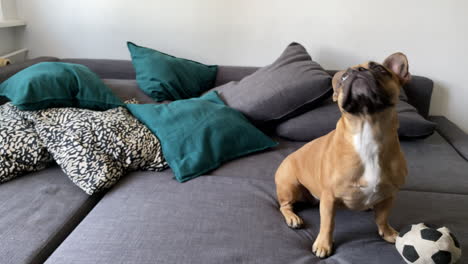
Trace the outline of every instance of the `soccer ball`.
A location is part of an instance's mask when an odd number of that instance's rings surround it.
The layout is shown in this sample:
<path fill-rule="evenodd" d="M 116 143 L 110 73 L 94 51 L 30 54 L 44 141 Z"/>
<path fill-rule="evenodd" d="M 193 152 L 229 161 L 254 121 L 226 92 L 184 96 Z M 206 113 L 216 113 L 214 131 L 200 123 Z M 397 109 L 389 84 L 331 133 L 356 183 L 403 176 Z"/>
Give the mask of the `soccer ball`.
<path fill-rule="evenodd" d="M 437 229 L 428 227 L 423 223 L 407 226 L 401 230 L 399 235 L 396 239 L 395 245 L 398 251 L 406 262 L 412 264 L 449 264 L 456 263 L 459 259 L 461 255 L 461 248 L 458 241 L 448 228 L 442 227 Z"/>

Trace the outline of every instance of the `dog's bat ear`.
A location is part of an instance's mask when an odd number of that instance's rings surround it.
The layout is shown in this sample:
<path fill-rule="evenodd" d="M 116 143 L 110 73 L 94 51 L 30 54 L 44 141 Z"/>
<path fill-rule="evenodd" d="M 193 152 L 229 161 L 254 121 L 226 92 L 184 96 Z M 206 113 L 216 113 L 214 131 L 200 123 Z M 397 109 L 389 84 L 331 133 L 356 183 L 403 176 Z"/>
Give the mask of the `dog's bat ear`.
<path fill-rule="evenodd" d="M 406 55 L 400 52 L 398 52 L 388 56 L 382 64 L 397 75 L 399 79 L 401 84 L 404 84 L 411 80 L 411 75 L 409 71 L 409 64 Z"/>

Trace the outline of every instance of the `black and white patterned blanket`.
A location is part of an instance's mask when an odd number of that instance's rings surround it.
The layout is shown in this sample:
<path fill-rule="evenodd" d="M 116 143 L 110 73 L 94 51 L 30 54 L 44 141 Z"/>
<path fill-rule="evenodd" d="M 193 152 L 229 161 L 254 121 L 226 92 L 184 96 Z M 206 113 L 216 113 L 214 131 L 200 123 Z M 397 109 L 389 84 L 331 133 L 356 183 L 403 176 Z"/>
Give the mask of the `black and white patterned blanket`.
<path fill-rule="evenodd" d="M 164 159 L 159 141 L 146 126 L 142 124 L 124 108 L 120 107 L 105 111 L 96 111 L 73 108 L 54 108 L 36 111 L 21 111 L 11 104 L 0 105 L 0 183 L 7 181 L 27 172 L 40 170 L 46 167 L 54 160 L 75 184 L 90 195 L 111 187 L 121 177 L 128 171 L 137 170 L 145 170 L 160 171 L 168 167 Z"/>

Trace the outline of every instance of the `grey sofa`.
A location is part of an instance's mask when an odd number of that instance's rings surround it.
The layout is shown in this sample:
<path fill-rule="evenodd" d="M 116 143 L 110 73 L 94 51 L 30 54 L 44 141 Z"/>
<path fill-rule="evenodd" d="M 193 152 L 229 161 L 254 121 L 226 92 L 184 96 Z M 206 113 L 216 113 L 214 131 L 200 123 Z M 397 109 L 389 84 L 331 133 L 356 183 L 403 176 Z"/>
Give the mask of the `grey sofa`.
<path fill-rule="evenodd" d="M 282 159 L 306 143 L 288 141 L 272 135 L 280 144 L 273 149 L 234 160 L 203 176 L 182 184 L 175 181 L 170 169 L 162 172 L 134 172 L 127 175 L 114 187 L 106 193 L 90 197 L 73 184 L 56 165 L 41 172 L 27 174 L 0 186 L 0 263 L 160 263 L 323 263 L 327 264 L 368 263 L 404 263 L 394 246 L 385 242 L 378 236 L 372 212 L 338 211 L 334 236 L 335 254 L 321 261 L 312 254 L 311 248 L 319 226 L 319 212 L 316 206 L 304 204 L 299 206 L 299 214 L 307 222 L 304 229 L 294 230 L 287 227 L 278 209 L 275 192 L 274 173 Z M 401 142 L 410 169 L 407 183 L 399 194 L 391 218 L 391 223 L 398 229 L 409 224 L 424 222 L 438 226 L 446 225 L 459 237 L 464 254 L 460 263 L 468 263 L 468 135 L 444 117 L 428 117 L 438 124 L 437 131 L 426 139 Z M 60 61 L 79 63 L 88 66 L 111 85 L 118 95 L 148 100 L 137 88 L 134 71 L 130 61 L 72 59 L 64 59 Z M 427 118 L 433 83 L 425 77 L 416 77 L 405 89 L 410 101 Z M 238 67 L 220 66 L 216 85 L 240 79 L 256 70 L 252 67 Z M 0 82 L 22 68 L 17 65 L 0 69 Z M 26 62 L 23 67 L 39 61 L 59 59 L 48 57 Z"/>

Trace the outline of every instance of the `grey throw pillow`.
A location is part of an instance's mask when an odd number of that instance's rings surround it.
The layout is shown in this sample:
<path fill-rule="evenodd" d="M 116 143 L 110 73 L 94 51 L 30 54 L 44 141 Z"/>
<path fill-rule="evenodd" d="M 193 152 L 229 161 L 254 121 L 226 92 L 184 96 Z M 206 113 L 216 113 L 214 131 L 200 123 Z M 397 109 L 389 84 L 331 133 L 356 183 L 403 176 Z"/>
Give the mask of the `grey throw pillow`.
<path fill-rule="evenodd" d="M 327 134 L 336 128 L 336 124 L 341 116 L 340 111 L 336 103 L 332 102 L 331 98 L 315 109 L 298 116 L 290 119 L 280 124 L 276 128 L 276 133 L 280 136 L 291 140 L 300 141 L 310 141 Z M 431 135 L 434 131 L 435 127 L 435 123 L 429 121 L 423 118 L 417 111 L 415 107 L 403 101 L 399 101 L 397 105 L 398 118 L 400 123 L 398 133 L 401 138 L 422 138 Z"/>
<path fill-rule="evenodd" d="M 436 124 L 426 119 L 420 115 L 415 107 L 404 101 L 400 101 L 397 105 L 398 118 L 400 124 L 398 132 L 401 138 L 423 138 L 433 134 Z"/>
<path fill-rule="evenodd" d="M 327 134 L 335 128 L 337 122 L 341 115 L 338 106 L 329 99 L 323 103 L 317 108 L 283 122 L 276 127 L 276 132 L 279 136 L 296 141 L 309 141 Z"/>
<path fill-rule="evenodd" d="M 251 120 L 258 124 L 273 121 L 283 120 L 302 112 L 315 106 L 331 94 L 331 76 L 325 72 L 319 64 L 312 59 L 303 46 L 297 43 L 291 43 L 284 51 L 278 59 L 270 65 L 261 68 L 252 74 L 239 81 L 231 82 L 212 89 L 217 91 L 227 105 L 241 112 Z"/>

